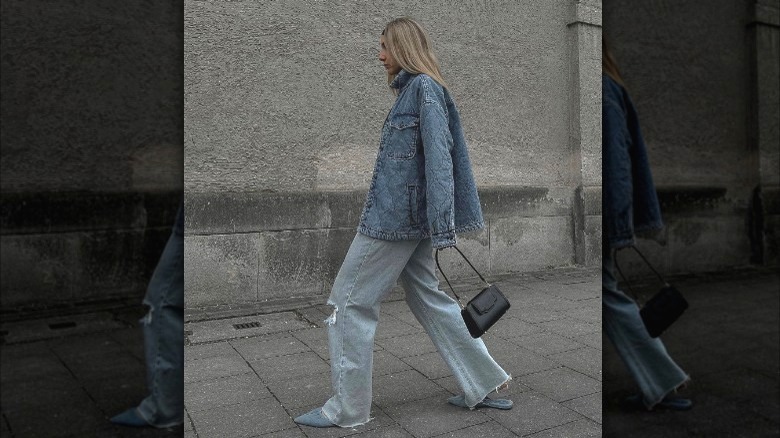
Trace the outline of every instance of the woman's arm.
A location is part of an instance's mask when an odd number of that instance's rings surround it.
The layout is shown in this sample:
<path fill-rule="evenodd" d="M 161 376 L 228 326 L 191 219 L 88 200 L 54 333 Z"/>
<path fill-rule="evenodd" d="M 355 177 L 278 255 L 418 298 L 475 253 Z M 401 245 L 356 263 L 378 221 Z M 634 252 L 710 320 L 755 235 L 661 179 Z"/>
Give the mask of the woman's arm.
<path fill-rule="evenodd" d="M 453 141 L 449 128 L 448 118 L 444 109 L 443 93 L 426 93 L 420 112 L 420 128 L 425 158 L 425 167 L 427 202 L 426 210 L 433 247 L 438 249 L 454 246 L 456 242 L 454 218 L 454 189 L 453 166 L 451 152 L 453 145 Z"/>

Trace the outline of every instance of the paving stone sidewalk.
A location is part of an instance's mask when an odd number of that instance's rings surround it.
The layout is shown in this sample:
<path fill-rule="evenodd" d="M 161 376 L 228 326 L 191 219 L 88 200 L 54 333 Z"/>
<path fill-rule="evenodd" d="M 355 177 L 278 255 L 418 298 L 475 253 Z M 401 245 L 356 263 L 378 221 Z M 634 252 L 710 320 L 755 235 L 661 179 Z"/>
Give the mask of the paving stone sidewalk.
<path fill-rule="evenodd" d="M 691 376 L 692 382 L 679 394 L 694 400 L 693 410 L 683 412 L 662 411 L 650 412 L 627 409 L 621 402 L 637 389 L 626 372 L 617 353 L 608 342 L 604 352 L 604 416 L 603 430 L 605 437 L 685 437 L 692 436 L 715 437 L 780 437 L 780 278 L 775 267 L 748 269 L 684 278 L 672 282 L 685 296 L 691 307 L 661 336 L 671 357 Z M 644 285 L 636 284 L 634 288 L 641 300 L 647 300 L 657 289 L 657 283 L 652 281 Z"/>
<path fill-rule="evenodd" d="M 53 438 L 78 437 L 124 438 L 139 437 L 180 437 L 184 434 L 183 426 L 161 429 L 124 427 L 111 424 L 109 418 L 139 403 L 146 395 L 143 335 L 137 321 L 146 313 L 139 299 L 136 305 L 121 304 L 100 310 L 68 314 L 62 311 L 50 312 L 50 316 L 15 320 L 4 319 L 2 325 L 2 344 L 0 348 L 0 376 L 2 380 L 0 395 L 0 437 L 20 438 L 33 437 Z"/>
<path fill-rule="evenodd" d="M 291 418 L 323 404 L 330 395 L 330 371 L 325 320 L 332 310 L 324 305 L 268 314 L 192 322 L 185 324 L 185 437 L 258 437 L 271 438 L 356 436 L 365 438 L 386 437 L 570 437 L 601 436 L 601 409 L 602 351 L 600 285 L 600 269 L 569 268 L 508 276 L 495 281 L 513 305 L 509 311 L 484 339 L 492 355 L 515 379 L 502 395 L 515 401 L 511 411 L 459 409 L 446 403 L 448 397 L 459 392 L 453 376 L 397 291 L 382 306 L 375 342 L 372 421 L 361 427 L 319 429 L 296 425 Z M 460 283 L 459 290 L 479 290 L 479 283 Z"/>
<path fill-rule="evenodd" d="M 554 437 L 599 436 L 602 428 L 601 378 L 600 275 L 596 270 L 570 269 L 509 276 L 496 281 L 514 304 L 509 313 L 485 338 L 492 355 L 516 378 L 506 395 L 516 403 L 510 412 L 462 410 L 446 404 L 446 398 L 458 391 L 452 377 L 397 292 L 384 304 L 376 340 L 373 421 L 359 428 L 318 430 L 294 425 L 292 417 L 322 404 L 330 394 L 326 331 L 321 321 L 331 312 L 327 306 L 307 307 L 262 315 L 187 323 L 185 398 L 187 411 L 185 426 L 167 429 L 140 429 L 112 426 L 107 418 L 141 400 L 145 394 L 142 334 L 137 322 L 145 312 L 143 306 L 123 304 L 96 311 L 13 320 L 3 319 L 0 352 L 2 385 L 0 437 L 311 437 L 315 436 L 410 437 L 506 437 L 521 436 Z M 604 351 L 604 436 L 732 436 L 756 437 L 780 435 L 780 282 L 775 270 L 747 269 L 674 280 L 692 306 L 663 337 L 672 355 L 694 378 L 685 393 L 697 402 L 693 411 L 648 413 L 622 410 L 620 400 L 635 389 L 610 345 Z M 634 284 L 640 295 L 647 296 L 655 289 L 650 285 Z M 478 284 L 455 286 L 477 291 Z M 189 309 L 200 318 L 210 313 Z M 246 309 L 236 309 L 236 314 L 247 315 Z M 236 329 L 241 322 L 250 327 Z"/>

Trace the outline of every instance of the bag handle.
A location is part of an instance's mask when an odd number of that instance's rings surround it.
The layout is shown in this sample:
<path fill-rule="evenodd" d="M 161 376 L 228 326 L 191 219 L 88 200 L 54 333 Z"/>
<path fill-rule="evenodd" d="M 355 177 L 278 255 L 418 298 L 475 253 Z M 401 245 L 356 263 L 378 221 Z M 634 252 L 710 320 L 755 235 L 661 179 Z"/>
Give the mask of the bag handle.
<path fill-rule="evenodd" d="M 665 287 L 669 287 L 670 285 L 664 278 L 650 263 L 645 256 L 641 253 L 637 247 L 632 245 L 631 247 L 635 250 L 647 265 L 655 274 L 661 281 Z M 617 250 L 615 250 L 614 258 L 615 266 L 619 274 L 628 287 L 629 290 L 634 297 L 637 302 L 639 301 L 638 296 L 631 287 L 631 286 L 627 279 L 620 269 L 617 258 Z"/>
<path fill-rule="evenodd" d="M 439 270 L 452 291 L 453 294 L 457 300 L 461 308 L 465 308 L 460 298 L 455 291 L 444 272 L 441 268 L 438 257 L 440 249 L 436 249 L 435 258 L 436 263 Z M 469 265 L 477 274 L 482 281 L 489 287 L 491 286 L 485 279 L 481 274 L 461 251 L 457 246 L 453 246 Z"/>

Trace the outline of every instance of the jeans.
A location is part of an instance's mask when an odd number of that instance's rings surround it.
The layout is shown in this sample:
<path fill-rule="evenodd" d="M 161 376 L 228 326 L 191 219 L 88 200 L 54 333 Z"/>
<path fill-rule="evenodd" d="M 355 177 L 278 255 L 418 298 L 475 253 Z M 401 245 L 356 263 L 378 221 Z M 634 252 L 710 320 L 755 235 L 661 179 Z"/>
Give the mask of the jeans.
<path fill-rule="evenodd" d="M 158 427 L 170 427 L 183 423 L 183 377 L 184 373 L 183 334 L 183 307 L 184 303 L 183 284 L 183 235 L 174 230 L 167 243 L 149 284 L 143 303 L 149 307 L 148 313 L 139 321 L 143 327 L 148 395 L 140 404 L 137 409 L 138 414 L 151 425 Z"/>
<path fill-rule="evenodd" d="M 389 293 L 399 278 L 405 291 L 405 299 L 412 312 L 430 337 L 464 392 L 466 404 L 472 407 L 511 378 L 490 356 L 482 340 L 471 337 L 460 314 L 460 308 L 456 301 L 438 289 L 431 239 L 407 241 L 385 241 L 357 234 L 352 243 L 335 281 L 328 303 L 335 307 L 331 317 L 327 319 L 333 395 L 323 406 L 323 413 L 333 423 L 342 427 L 351 427 L 369 422 L 372 393 L 373 340 L 378 320 L 381 300 Z"/>
<path fill-rule="evenodd" d="M 608 243 L 604 242 L 602 246 L 602 309 L 603 327 L 633 379 L 639 387 L 645 407 L 650 409 L 658 403 L 668 394 L 687 382 L 690 378 L 669 356 L 660 338 L 652 338 L 647 332 L 640 315 L 638 306 L 635 301 L 617 288 L 613 255 Z"/>

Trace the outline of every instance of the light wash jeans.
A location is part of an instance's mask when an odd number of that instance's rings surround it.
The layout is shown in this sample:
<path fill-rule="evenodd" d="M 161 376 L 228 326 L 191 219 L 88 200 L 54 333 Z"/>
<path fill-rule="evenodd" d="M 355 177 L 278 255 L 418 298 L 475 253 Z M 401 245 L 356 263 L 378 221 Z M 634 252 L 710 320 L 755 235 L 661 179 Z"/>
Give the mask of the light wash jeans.
<path fill-rule="evenodd" d="M 638 306 L 634 300 L 618 289 L 615 275 L 614 254 L 606 241 L 602 243 L 602 309 L 603 327 L 633 379 L 639 387 L 645 405 L 649 410 L 658 403 L 668 394 L 687 382 L 690 378 L 669 356 L 660 338 L 653 338 L 648 334 L 640 315 Z"/>
<path fill-rule="evenodd" d="M 183 423 L 183 358 L 183 307 L 184 303 L 183 284 L 183 236 L 175 228 L 167 243 L 149 284 L 143 303 L 149 307 L 148 313 L 139 321 L 143 328 L 148 390 L 149 394 L 136 409 L 140 416 L 150 424 L 160 428 L 174 426 Z"/>
<path fill-rule="evenodd" d="M 335 307 L 332 316 L 327 319 L 333 395 L 323 407 L 323 413 L 333 423 L 342 427 L 351 427 L 369 422 L 372 394 L 373 341 L 379 316 L 380 302 L 391 290 L 399 278 L 406 293 L 405 298 L 413 314 L 427 332 L 464 392 L 467 406 L 475 406 L 488 394 L 512 379 L 490 356 L 482 340 L 471 337 L 460 314 L 460 308 L 456 301 L 438 289 L 431 239 L 408 241 L 388 241 L 357 234 L 353 241 L 337 276 L 328 303 Z"/>

